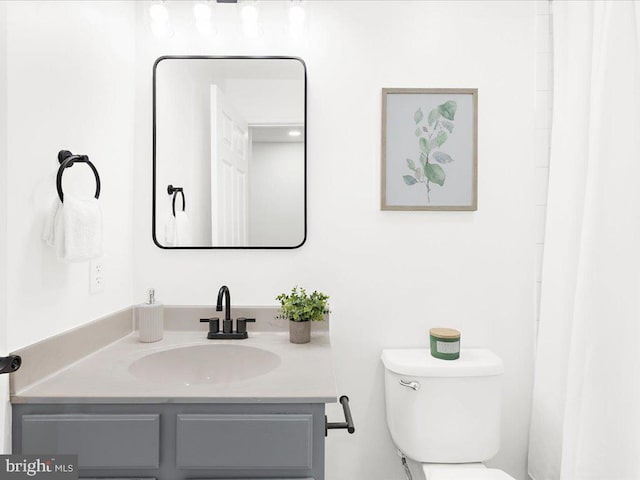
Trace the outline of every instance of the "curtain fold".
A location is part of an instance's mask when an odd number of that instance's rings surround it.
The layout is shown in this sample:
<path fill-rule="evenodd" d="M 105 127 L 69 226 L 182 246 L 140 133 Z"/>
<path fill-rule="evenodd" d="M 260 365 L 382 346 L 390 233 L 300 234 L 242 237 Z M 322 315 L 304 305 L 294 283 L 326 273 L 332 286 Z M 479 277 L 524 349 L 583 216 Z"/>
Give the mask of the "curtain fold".
<path fill-rule="evenodd" d="M 529 456 L 529 473 L 534 480 L 640 480 L 640 210 L 640 78 L 639 74 L 640 36 L 640 2 L 597 2 L 553 1 L 554 63 L 554 92 L 549 185 L 540 313 Z"/>

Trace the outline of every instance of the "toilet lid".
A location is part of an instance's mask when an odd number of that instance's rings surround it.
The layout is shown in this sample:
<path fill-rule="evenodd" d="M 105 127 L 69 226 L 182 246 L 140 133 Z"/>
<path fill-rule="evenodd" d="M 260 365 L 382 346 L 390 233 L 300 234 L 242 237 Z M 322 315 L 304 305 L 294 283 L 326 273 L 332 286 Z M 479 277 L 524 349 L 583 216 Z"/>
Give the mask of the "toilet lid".
<path fill-rule="evenodd" d="M 515 480 L 511 476 L 501 470 L 496 469 L 474 468 L 441 468 L 433 471 L 428 480 Z"/>

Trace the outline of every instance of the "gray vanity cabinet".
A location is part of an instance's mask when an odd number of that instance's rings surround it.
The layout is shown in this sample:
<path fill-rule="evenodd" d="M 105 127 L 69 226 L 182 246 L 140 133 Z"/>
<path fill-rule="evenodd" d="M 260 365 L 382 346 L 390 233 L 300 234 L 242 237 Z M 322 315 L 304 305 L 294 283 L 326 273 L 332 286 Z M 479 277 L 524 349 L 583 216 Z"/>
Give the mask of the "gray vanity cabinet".
<path fill-rule="evenodd" d="M 146 404 L 35 404 L 13 404 L 13 452 L 25 454 L 78 454 L 80 478 L 167 480 L 195 479 L 202 480 L 240 479 L 324 480 L 324 451 L 325 429 L 324 404 L 182 404 L 168 403 Z"/>
<path fill-rule="evenodd" d="M 178 468 L 187 469 L 203 468 L 261 470 L 270 469 L 285 470 L 310 470 L 313 466 L 313 418 L 311 414 L 269 414 L 255 415 L 203 414 L 199 415 L 187 414 L 179 414 L 177 418 L 176 461 Z"/>
<path fill-rule="evenodd" d="M 84 468 L 159 468 L 159 414 L 136 414 L 130 415 L 110 414 L 28 414 L 22 416 L 22 452 L 26 454 L 52 453 L 61 454 L 78 454 L 80 465 Z"/>

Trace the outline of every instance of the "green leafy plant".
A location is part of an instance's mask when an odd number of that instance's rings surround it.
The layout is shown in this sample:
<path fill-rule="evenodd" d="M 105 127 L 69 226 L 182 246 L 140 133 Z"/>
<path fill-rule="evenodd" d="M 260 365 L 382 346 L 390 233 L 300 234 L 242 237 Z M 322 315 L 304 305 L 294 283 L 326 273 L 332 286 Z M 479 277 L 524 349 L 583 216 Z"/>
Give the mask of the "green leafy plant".
<path fill-rule="evenodd" d="M 402 176 L 406 185 L 411 186 L 421 183 L 426 186 L 427 194 L 427 202 L 430 203 L 431 184 L 433 183 L 443 187 L 446 179 L 446 173 L 442 166 L 453 161 L 452 157 L 441 149 L 448 139 L 454 128 L 454 121 L 457 108 L 457 102 L 449 100 L 431 110 L 426 119 L 421 108 L 416 111 L 413 119 L 416 125 L 415 134 L 418 138 L 419 154 L 419 162 L 406 158 L 407 166 L 413 173 Z"/>
<path fill-rule="evenodd" d="M 281 314 L 276 318 L 282 318 L 297 322 L 312 321 L 322 321 L 324 314 L 329 313 L 327 300 L 330 298 L 326 295 L 316 291 L 308 295 L 305 289 L 297 287 L 293 287 L 290 294 L 282 293 L 275 298 L 281 303 Z"/>

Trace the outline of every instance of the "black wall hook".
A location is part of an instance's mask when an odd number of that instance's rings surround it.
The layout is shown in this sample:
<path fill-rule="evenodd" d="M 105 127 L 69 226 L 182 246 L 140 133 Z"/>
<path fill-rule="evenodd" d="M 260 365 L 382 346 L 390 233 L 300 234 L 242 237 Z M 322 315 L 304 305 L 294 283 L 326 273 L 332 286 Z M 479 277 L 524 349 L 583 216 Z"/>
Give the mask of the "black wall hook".
<path fill-rule="evenodd" d="M 62 177 L 65 169 L 71 167 L 76 163 L 86 163 L 92 170 L 95 176 L 96 184 L 95 198 L 98 199 L 100 194 L 101 184 L 99 175 L 97 170 L 93 163 L 89 159 L 87 155 L 75 155 L 65 149 L 58 152 L 58 159 L 60 166 L 57 173 L 56 184 L 58 195 L 62 203 L 64 200 L 64 195 L 62 189 Z"/>
<path fill-rule="evenodd" d="M 176 198 L 178 193 L 182 194 L 181 195 L 183 204 L 182 211 L 184 212 L 186 208 L 186 204 L 184 192 L 182 187 L 175 187 L 171 184 L 167 186 L 167 191 L 169 195 L 173 195 L 172 204 L 172 209 L 174 218 L 176 215 Z"/>

